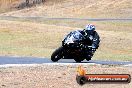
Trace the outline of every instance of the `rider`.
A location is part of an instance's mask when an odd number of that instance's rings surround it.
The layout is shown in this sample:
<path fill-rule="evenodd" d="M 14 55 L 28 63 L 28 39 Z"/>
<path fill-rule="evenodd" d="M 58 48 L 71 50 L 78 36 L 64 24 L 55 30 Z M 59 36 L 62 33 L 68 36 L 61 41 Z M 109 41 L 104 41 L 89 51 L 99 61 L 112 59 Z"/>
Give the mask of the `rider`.
<path fill-rule="evenodd" d="M 100 38 L 98 34 L 95 30 L 95 25 L 91 24 L 87 24 L 89 25 L 86 25 L 85 29 L 83 29 L 82 34 L 83 34 L 85 38 L 84 42 L 85 40 L 85 45 L 81 45 L 84 47 L 85 47 L 86 56 L 87 55 L 89 56 L 87 56 L 89 60 L 93 54 L 96 50 L 97 49 L 98 49 L 100 41 Z M 90 53 L 88 49 L 89 49 L 89 46 L 91 46 L 90 50 L 92 51 Z"/>

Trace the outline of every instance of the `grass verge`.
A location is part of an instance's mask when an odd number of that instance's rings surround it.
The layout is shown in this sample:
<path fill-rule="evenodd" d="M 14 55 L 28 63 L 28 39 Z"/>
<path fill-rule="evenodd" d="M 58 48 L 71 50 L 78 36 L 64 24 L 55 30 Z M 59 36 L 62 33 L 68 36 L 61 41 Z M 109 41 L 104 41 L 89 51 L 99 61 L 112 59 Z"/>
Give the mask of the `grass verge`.
<path fill-rule="evenodd" d="M 42 57 L 46 57 L 50 58 L 50 56 L 54 50 L 60 46 L 62 40 L 67 33 L 73 30 L 79 29 L 88 23 L 93 23 L 97 26 L 97 30 L 101 37 L 101 43 L 99 48 L 95 54 L 93 58 L 93 59 L 98 60 L 96 59 L 111 60 L 115 60 L 132 61 L 131 59 L 132 57 L 132 38 L 131 28 L 132 28 L 131 22 L 97 22 L 79 21 L 48 21 L 32 21 L 32 22 L 28 20 L 27 21 L 21 20 L 23 21 L 14 21 L 0 20 L 0 42 L 1 40 L 0 47 L 0 55 L 17 56 L 25 56 Z"/>

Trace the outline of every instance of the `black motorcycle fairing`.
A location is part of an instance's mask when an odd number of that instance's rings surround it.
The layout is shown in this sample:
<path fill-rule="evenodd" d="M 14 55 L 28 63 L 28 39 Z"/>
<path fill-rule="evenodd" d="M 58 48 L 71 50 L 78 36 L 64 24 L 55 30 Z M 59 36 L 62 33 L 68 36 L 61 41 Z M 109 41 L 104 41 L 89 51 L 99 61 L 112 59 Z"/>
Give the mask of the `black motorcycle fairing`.
<path fill-rule="evenodd" d="M 73 48 L 68 47 L 64 47 L 64 52 L 63 50 L 64 53 L 63 54 L 65 59 L 78 58 L 76 57 L 80 58 L 84 57 L 84 54 L 86 53 L 82 52 L 81 48 L 77 47 L 71 47 Z"/>
<path fill-rule="evenodd" d="M 54 52 L 52 55 L 51 60 L 55 62 L 59 60 L 60 59 L 73 59 L 77 62 L 80 62 L 84 60 L 85 59 L 90 60 L 93 55 L 90 56 L 90 58 L 85 57 L 89 55 L 85 55 L 88 54 L 90 53 L 88 53 L 85 51 L 88 50 L 90 52 L 90 49 L 86 47 L 85 46 L 86 42 L 85 38 L 86 39 L 81 32 L 83 31 L 78 30 L 71 32 L 66 36 L 62 42 L 62 44 L 61 48 L 59 48 L 55 51 Z"/>
<path fill-rule="evenodd" d="M 71 32 L 66 36 L 62 42 L 62 45 L 77 44 L 78 44 L 86 38 L 81 34 L 79 30 L 77 30 L 72 32 Z"/>

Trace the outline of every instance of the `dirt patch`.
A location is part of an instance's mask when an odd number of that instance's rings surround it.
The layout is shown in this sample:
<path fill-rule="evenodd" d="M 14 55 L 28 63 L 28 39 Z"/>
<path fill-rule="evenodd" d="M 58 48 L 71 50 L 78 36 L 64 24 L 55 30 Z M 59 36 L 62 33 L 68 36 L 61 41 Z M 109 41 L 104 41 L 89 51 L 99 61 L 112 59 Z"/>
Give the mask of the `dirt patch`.
<path fill-rule="evenodd" d="M 45 2 L 45 0 L 0 0 L 0 13 L 8 12 L 12 11 L 16 10 L 14 11 L 26 8 L 32 7 L 38 4 L 40 5 L 41 4 Z"/>
<path fill-rule="evenodd" d="M 132 14 L 131 12 L 132 4 L 131 0 L 106 0 L 95 0 L 97 1 L 89 0 L 62 0 L 64 1 L 58 0 L 46 0 L 44 4 L 45 5 L 39 5 L 35 7 L 31 8 L 23 9 L 25 10 L 16 11 L 8 13 L 2 14 L 9 16 L 9 15 L 14 16 L 36 16 L 53 17 L 70 17 L 87 18 L 131 18 Z"/>
<path fill-rule="evenodd" d="M 3 88 L 81 88 L 79 87 L 86 88 L 112 88 L 110 87 L 119 88 L 131 88 L 132 84 L 132 83 L 126 84 L 86 84 L 83 86 L 81 86 L 77 84 L 75 79 L 77 72 L 77 66 L 71 65 L 38 65 L 40 66 L 26 67 L 16 67 L 0 68 L 0 87 Z M 128 74 L 132 75 L 132 72 L 131 67 L 114 66 L 110 66 L 104 65 L 105 66 L 91 65 L 87 65 L 83 67 L 87 70 L 88 75 L 89 74 Z"/>

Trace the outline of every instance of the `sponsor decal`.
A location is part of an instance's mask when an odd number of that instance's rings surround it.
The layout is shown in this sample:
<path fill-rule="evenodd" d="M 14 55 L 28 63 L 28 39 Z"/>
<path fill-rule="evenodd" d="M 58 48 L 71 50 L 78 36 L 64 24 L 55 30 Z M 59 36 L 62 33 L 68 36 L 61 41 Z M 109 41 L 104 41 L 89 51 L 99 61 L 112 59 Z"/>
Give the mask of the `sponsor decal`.
<path fill-rule="evenodd" d="M 86 74 L 86 70 L 83 68 L 81 67 L 83 66 L 79 66 L 77 71 L 78 73 L 76 76 L 76 80 L 79 85 L 82 85 L 86 83 L 130 83 L 131 81 L 131 76 L 128 74 Z"/>

